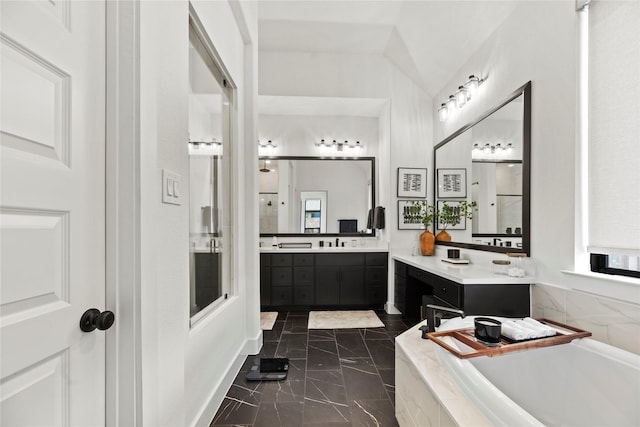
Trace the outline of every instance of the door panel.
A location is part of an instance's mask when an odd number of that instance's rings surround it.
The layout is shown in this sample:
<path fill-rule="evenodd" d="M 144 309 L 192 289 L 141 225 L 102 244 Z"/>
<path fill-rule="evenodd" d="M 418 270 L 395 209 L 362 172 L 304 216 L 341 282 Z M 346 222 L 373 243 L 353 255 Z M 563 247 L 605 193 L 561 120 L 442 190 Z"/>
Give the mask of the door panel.
<path fill-rule="evenodd" d="M 23 425 L 104 425 L 105 332 L 82 333 L 78 322 L 84 310 L 93 307 L 105 310 L 104 175 L 105 126 L 105 2 L 71 2 L 1 1 L 0 6 L 1 23 L 0 52 L 1 79 L 0 154 L 0 261 L 2 265 L 0 280 L 0 424 L 4 426 Z"/>

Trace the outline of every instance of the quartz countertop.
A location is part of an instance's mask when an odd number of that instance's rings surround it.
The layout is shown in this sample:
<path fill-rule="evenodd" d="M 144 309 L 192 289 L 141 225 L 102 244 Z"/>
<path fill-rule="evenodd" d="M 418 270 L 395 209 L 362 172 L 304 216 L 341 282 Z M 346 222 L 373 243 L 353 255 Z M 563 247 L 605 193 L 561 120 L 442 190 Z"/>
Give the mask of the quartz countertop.
<path fill-rule="evenodd" d="M 394 259 L 417 268 L 458 283 L 466 285 L 481 284 L 531 284 L 535 283 L 534 277 L 529 276 L 521 277 L 513 277 L 494 273 L 491 264 L 476 264 L 472 261 L 468 264 L 452 264 L 442 261 L 443 257 L 433 256 L 412 255 L 409 250 L 393 250 L 390 255 Z"/>
<path fill-rule="evenodd" d="M 363 247 L 359 246 L 351 247 L 353 246 L 337 247 L 334 246 L 330 247 L 322 247 L 314 246 L 310 248 L 281 248 L 268 246 L 268 247 L 260 247 L 260 253 L 352 253 L 375 252 L 388 252 L 388 248 L 380 247 Z"/>

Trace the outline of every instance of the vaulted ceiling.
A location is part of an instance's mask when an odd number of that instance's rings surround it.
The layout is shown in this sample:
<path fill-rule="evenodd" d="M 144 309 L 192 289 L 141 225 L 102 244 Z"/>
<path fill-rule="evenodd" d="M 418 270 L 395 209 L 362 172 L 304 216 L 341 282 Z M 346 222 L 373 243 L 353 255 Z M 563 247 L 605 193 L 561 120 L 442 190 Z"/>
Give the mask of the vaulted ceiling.
<path fill-rule="evenodd" d="M 430 95 L 438 93 L 465 61 L 509 15 L 519 0 L 470 0 L 466 1 L 448 0 L 441 1 L 423 0 L 404 1 L 400 0 L 379 1 L 359 0 L 304 0 L 282 1 L 260 0 L 258 5 L 259 19 L 259 50 L 270 51 L 294 51 L 348 53 L 372 53 L 384 55 Z"/>

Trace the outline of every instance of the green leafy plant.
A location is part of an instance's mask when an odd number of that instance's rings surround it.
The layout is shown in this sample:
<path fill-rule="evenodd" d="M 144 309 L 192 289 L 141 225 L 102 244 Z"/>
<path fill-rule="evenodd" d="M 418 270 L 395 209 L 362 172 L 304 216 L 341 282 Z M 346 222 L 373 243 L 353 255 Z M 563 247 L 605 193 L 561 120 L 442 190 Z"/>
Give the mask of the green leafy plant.
<path fill-rule="evenodd" d="M 408 206 L 404 213 L 404 217 L 411 223 L 422 223 L 427 229 L 433 222 L 436 216 L 436 210 L 434 206 L 427 204 L 426 200 L 413 201 L 413 203 Z"/>
<path fill-rule="evenodd" d="M 471 220 L 473 216 L 473 212 L 477 210 L 477 204 L 475 201 L 470 203 L 466 201 L 461 201 L 454 205 L 450 205 L 445 202 L 442 203 L 441 208 L 436 210 L 437 217 L 439 225 L 443 226 L 442 230 L 446 230 L 447 226 L 454 226 L 459 225 L 463 217 Z"/>

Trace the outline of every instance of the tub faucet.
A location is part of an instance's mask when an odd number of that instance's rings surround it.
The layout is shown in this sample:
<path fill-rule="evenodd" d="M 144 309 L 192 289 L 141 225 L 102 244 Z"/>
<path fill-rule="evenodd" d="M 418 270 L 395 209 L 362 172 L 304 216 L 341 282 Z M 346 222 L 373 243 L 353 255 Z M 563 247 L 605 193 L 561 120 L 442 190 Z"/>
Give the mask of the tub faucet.
<path fill-rule="evenodd" d="M 445 313 L 450 313 L 463 318 L 465 317 L 464 311 L 447 307 L 436 305 L 431 304 L 427 304 L 426 308 L 427 328 L 428 332 L 435 332 L 436 327 L 440 326 L 440 322 Z"/>

